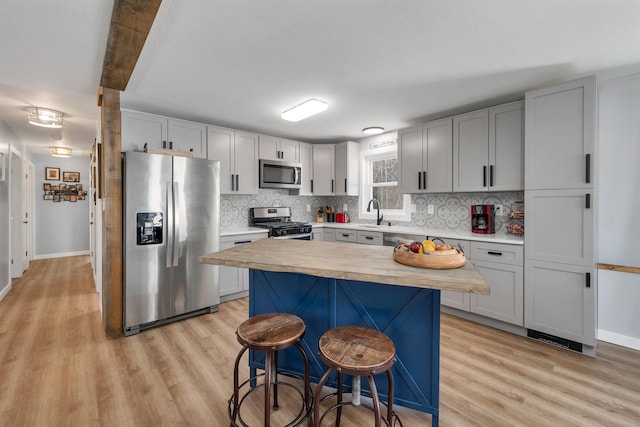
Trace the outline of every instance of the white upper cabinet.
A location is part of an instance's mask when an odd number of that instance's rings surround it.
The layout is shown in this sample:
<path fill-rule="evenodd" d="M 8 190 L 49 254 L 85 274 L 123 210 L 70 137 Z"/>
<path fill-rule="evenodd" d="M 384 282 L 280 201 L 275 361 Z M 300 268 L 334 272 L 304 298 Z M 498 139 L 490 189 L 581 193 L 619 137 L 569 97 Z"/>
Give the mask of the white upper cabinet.
<path fill-rule="evenodd" d="M 524 187 L 524 101 L 518 101 L 489 109 L 489 191 L 522 191 Z"/>
<path fill-rule="evenodd" d="M 453 119 L 453 191 L 464 192 L 487 191 L 489 184 L 489 166 L 488 162 L 489 156 L 488 129 L 488 109 L 457 115 Z"/>
<path fill-rule="evenodd" d="M 346 141 L 335 145 L 335 195 L 359 196 L 359 162 L 360 144 L 352 141 Z"/>
<path fill-rule="evenodd" d="M 207 126 L 208 154 L 207 158 L 213 160 L 219 160 L 221 165 L 220 170 L 221 194 L 258 194 L 258 135 L 215 126 Z"/>
<path fill-rule="evenodd" d="M 292 162 L 300 162 L 299 151 L 299 147 L 300 143 L 298 141 L 288 140 L 265 135 L 259 135 L 259 159 L 280 160 Z"/>
<path fill-rule="evenodd" d="M 452 118 L 445 118 L 398 131 L 399 180 L 400 192 L 407 193 L 452 192 Z"/>
<path fill-rule="evenodd" d="M 166 117 L 157 116 L 149 114 L 125 110 L 121 110 L 121 139 L 122 151 L 143 151 L 145 144 L 154 148 L 166 148 L 167 134 L 167 129 L 168 123 Z"/>
<path fill-rule="evenodd" d="M 312 144 L 313 154 L 313 166 L 312 193 L 315 195 L 334 195 L 335 191 L 335 181 L 334 162 L 335 144 Z"/>
<path fill-rule="evenodd" d="M 453 117 L 453 191 L 463 192 L 486 191 L 520 191 L 524 189 L 524 105 L 522 100 Z"/>
<path fill-rule="evenodd" d="M 594 119 L 595 115 L 595 77 L 589 77 L 552 87 L 534 90 L 526 92 L 526 139 L 531 142 L 526 144 L 526 172 L 525 183 L 526 189 L 536 190 L 545 189 L 590 188 L 593 182 L 595 135 Z"/>
<path fill-rule="evenodd" d="M 300 162 L 302 166 L 301 169 L 301 187 L 298 191 L 298 195 L 305 196 L 312 195 L 312 187 L 311 183 L 313 174 L 313 149 L 311 144 L 301 142 L 299 145 Z"/>
<path fill-rule="evenodd" d="M 126 110 L 122 110 L 121 114 L 122 130 L 122 151 L 143 151 L 146 143 L 150 148 L 167 149 L 183 152 L 191 152 L 193 157 L 206 158 L 206 125 L 199 123 L 150 114 Z"/>

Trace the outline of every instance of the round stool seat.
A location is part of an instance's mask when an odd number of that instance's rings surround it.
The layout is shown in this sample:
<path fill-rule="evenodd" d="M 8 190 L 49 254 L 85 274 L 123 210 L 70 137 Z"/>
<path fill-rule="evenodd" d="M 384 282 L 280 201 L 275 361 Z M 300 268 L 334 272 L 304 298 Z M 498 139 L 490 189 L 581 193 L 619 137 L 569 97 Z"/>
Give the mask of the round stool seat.
<path fill-rule="evenodd" d="M 340 326 L 327 331 L 319 340 L 319 355 L 326 364 L 340 372 L 352 375 L 374 375 L 378 373 L 387 371 L 395 362 L 395 346 L 390 338 L 378 331 L 358 326 Z"/>
<path fill-rule="evenodd" d="M 266 313 L 248 319 L 241 324 L 236 332 L 237 339 L 240 344 L 254 350 L 271 351 L 275 351 L 287 348 L 298 342 L 305 332 L 305 324 L 299 317 L 286 313 Z"/>
<path fill-rule="evenodd" d="M 320 427 L 324 418 L 332 411 L 336 410 L 335 426 L 340 426 L 343 406 L 348 405 L 366 407 L 374 412 L 374 427 L 380 427 L 383 423 L 387 426 L 395 425 L 394 420 L 403 425 L 393 410 L 394 381 L 391 370 L 396 360 L 396 351 L 392 340 L 384 334 L 376 330 L 359 326 L 340 326 L 329 330 L 322 335 L 319 341 L 319 356 L 328 368 L 320 379 L 316 387 L 313 406 L 313 427 Z M 386 418 L 381 414 L 380 401 L 373 376 L 379 373 L 386 373 L 388 390 L 388 397 Z M 366 377 L 370 390 L 370 396 L 373 402 L 372 406 L 365 405 L 360 403 L 360 376 Z M 343 402 L 343 374 L 352 375 L 352 398 L 350 402 Z M 321 398 L 321 393 L 325 383 L 334 372 L 337 372 L 337 390 Z M 337 397 L 337 403 L 330 407 L 320 414 L 320 403 L 332 397 Z"/>
<path fill-rule="evenodd" d="M 252 317 L 242 322 L 236 331 L 236 339 L 243 346 L 238 354 L 234 366 L 234 389 L 232 397 L 228 400 L 228 411 L 231 426 L 239 426 L 248 427 L 241 409 L 247 398 L 259 390 L 264 390 L 263 426 L 271 427 L 271 407 L 275 410 L 280 409 L 278 401 L 279 388 L 284 387 L 300 397 L 301 405 L 298 412 L 293 411 L 292 418 L 285 426 L 290 427 L 297 426 L 307 421 L 311 414 L 313 401 L 312 392 L 309 381 L 309 367 L 308 358 L 300 343 L 305 333 L 305 325 L 302 319 L 294 315 L 286 313 L 267 313 Z M 264 374 L 257 374 L 254 368 L 250 368 L 250 378 L 241 383 L 239 377 L 239 365 L 241 358 L 250 350 L 264 353 Z M 304 377 L 294 373 L 278 369 L 278 352 L 291 347 L 297 349 L 304 365 Z M 300 386 L 290 379 L 302 381 Z M 264 377 L 262 384 L 257 381 L 259 377 Z M 283 373 L 282 380 L 277 377 Z M 252 412 L 250 408 L 248 414 Z"/>

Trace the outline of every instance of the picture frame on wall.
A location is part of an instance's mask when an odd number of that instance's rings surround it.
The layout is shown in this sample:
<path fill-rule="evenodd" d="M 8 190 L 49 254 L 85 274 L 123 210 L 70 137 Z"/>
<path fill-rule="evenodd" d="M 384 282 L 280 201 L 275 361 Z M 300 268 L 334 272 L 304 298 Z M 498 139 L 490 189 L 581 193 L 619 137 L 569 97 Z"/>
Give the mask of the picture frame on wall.
<path fill-rule="evenodd" d="M 81 173 L 77 172 L 64 171 L 63 174 L 63 182 L 80 182 L 80 174 Z"/>
<path fill-rule="evenodd" d="M 52 180 L 59 181 L 60 179 L 60 168 L 50 167 L 45 167 L 45 180 Z"/>

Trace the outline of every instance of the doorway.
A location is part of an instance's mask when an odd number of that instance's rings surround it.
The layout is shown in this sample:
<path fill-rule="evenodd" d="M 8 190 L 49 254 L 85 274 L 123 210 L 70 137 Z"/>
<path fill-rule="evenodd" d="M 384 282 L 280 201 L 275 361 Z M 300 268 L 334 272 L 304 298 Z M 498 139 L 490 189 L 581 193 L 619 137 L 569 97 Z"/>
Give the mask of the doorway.
<path fill-rule="evenodd" d="M 10 163 L 10 226 L 11 258 L 11 279 L 21 277 L 24 271 L 24 260 L 23 215 L 23 166 L 21 153 L 11 150 Z"/>

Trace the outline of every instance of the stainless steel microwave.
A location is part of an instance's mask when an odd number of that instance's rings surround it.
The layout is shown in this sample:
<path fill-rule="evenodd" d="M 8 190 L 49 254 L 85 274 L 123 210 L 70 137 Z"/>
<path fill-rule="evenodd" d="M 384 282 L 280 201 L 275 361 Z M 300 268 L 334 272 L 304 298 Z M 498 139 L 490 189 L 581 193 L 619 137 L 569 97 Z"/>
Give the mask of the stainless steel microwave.
<path fill-rule="evenodd" d="M 301 163 L 289 162 L 275 160 L 259 159 L 259 184 L 260 188 L 274 188 L 297 189 L 301 189 Z"/>

